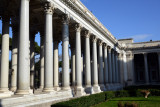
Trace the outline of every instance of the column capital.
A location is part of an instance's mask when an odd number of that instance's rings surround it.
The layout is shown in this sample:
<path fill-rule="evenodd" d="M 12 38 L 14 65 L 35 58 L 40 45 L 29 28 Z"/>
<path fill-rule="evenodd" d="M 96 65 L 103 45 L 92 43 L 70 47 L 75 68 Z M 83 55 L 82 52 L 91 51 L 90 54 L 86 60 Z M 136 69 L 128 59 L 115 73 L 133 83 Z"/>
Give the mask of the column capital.
<path fill-rule="evenodd" d="M 54 7 L 52 3 L 50 2 L 45 2 L 44 5 L 44 12 L 47 14 L 51 14 L 52 15 L 54 11 Z"/>
<path fill-rule="evenodd" d="M 73 26 L 75 27 L 75 31 L 77 32 L 81 32 L 81 28 L 82 28 L 81 24 L 77 23 Z"/>
<path fill-rule="evenodd" d="M 103 43 L 104 48 L 107 48 L 108 47 L 107 43 Z"/>
<path fill-rule="evenodd" d="M 65 24 L 69 24 L 69 20 L 70 20 L 69 16 L 67 14 L 63 14 L 65 15 L 62 15 L 61 19 L 62 17 L 62 23 Z"/>
<path fill-rule="evenodd" d="M 148 53 L 141 53 L 145 56 L 147 56 Z"/>
<path fill-rule="evenodd" d="M 92 40 L 93 42 L 97 42 L 97 40 L 98 40 L 96 36 L 93 36 Z"/>
<path fill-rule="evenodd" d="M 111 52 L 111 48 L 112 50 L 111 46 L 106 46 L 108 47 L 108 51 Z"/>
<path fill-rule="evenodd" d="M 111 50 L 113 53 L 114 55 L 116 51 L 112 48 Z"/>
<path fill-rule="evenodd" d="M 102 40 L 98 40 L 98 45 L 101 46 L 103 45 L 103 41 Z"/>
<path fill-rule="evenodd" d="M 84 34 L 85 38 L 90 38 L 90 31 L 86 30 L 85 29 Z"/>

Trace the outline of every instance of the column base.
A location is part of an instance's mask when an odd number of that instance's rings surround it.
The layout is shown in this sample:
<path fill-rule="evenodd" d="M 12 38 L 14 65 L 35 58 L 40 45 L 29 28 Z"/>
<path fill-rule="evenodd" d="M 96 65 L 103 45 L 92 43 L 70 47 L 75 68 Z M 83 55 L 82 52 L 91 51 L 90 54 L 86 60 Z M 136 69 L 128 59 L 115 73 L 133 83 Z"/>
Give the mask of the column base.
<path fill-rule="evenodd" d="M 92 94 L 93 92 L 93 90 L 92 86 L 86 86 L 85 89 L 86 94 Z"/>
<path fill-rule="evenodd" d="M 100 84 L 100 87 L 101 91 L 106 91 L 106 86 L 105 88 L 104 84 Z"/>
<path fill-rule="evenodd" d="M 39 89 L 43 90 L 44 86 L 40 86 Z"/>
<path fill-rule="evenodd" d="M 61 88 L 59 87 L 54 87 L 54 90 L 57 91 L 61 90 Z"/>
<path fill-rule="evenodd" d="M 71 87 L 62 87 L 61 90 L 66 91 L 72 90 L 71 89 Z"/>
<path fill-rule="evenodd" d="M 44 87 L 43 92 L 55 92 L 53 88 L 45 88 Z"/>
<path fill-rule="evenodd" d="M 18 87 L 11 87 L 11 89 L 9 89 L 13 92 L 16 92 L 17 88 Z"/>
<path fill-rule="evenodd" d="M 7 88 L 1 88 L 0 91 L 0 93 L 9 92 L 9 89 Z"/>
<path fill-rule="evenodd" d="M 33 90 L 29 89 L 30 90 L 17 90 L 15 94 L 18 95 L 33 95 Z"/>
<path fill-rule="evenodd" d="M 77 97 L 81 96 L 86 95 L 86 94 L 83 87 L 77 87 L 75 91 L 74 89 L 75 93 L 74 96 Z"/>
<path fill-rule="evenodd" d="M 15 92 L 9 91 L 5 91 L 7 92 L 1 91 L 0 92 L 0 98 L 10 97 L 15 94 L 13 93 Z"/>
<path fill-rule="evenodd" d="M 101 91 L 99 86 L 97 85 L 98 86 L 93 86 L 93 93 L 100 93 Z"/>

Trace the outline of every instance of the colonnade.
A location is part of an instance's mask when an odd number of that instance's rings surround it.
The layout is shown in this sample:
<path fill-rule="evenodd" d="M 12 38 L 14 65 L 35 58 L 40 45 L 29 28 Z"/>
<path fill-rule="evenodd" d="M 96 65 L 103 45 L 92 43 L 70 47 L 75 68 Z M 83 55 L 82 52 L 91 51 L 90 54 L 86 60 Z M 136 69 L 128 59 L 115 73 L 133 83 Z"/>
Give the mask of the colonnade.
<path fill-rule="evenodd" d="M 147 57 L 148 53 L 143 53 L 144 58 L 144 62 L 145 74 L 144 72 L 145 76 L 144 75 L 145 79 L 145 83 L 148 84 L 150 83 L 149 75 L 149 71 L 148 68 L 149 70 L 148 63 L 148 58 Z M 158 80 L 160 80 L 160 53 L 157 53 L 158 59 L 158 68 L 159 66 L 158 71 Z M 151 75 L 152 77 L 152 74 Z"/>
<path fill-rule="evenodd" d="M 83 95 L 86 93 L 96 93 L 102 91 L 106 91 L 109 86 L 113 86 L 121 83 L 120 76 L 121 72 L 122 72 L 120 64 L 121 60 L 123 62 L 123 58 L 121 59 L 121 54 L 116 51 L 116 48 L 113 48 L 106 43 L 102 40 L 98 38 L 98 35 L 91 34 L 89 30 L 82 28 L 79 23 L 75 23 L 74 25 L 75 31 L 74 29 L 75 34 L 74 36 L 75 40 L 73 44 L 76 46 L 73 49 L 71 45 L 72 67 L 71 66 L 72 75 L 72 85 L 76 87 L 76 93 L 79 95 Z M 70 70 L 69 61 L 69 24 L 70 20 L 68 15 L 65 14 L 61 16 L 62 32 L 62 64 L 62 87 L 60 88 L 58 78 L 59 73 L 58 68 L 59 68 L 58 61 L 59 63 L 58 56 L 58 45 L 60 40 L 53 38 L 53 26 L 54 24 L 53 19 L 54 7 L 50 2 L 46 2 L 44 6 L 45 19 L 44 21 L 45 25 L 43 30 L 40 30 L 41 39 L 40 42 L 41 46 L 40 55 L 40 88 L 45 92 L 52 92 L 60 90 L 69 91 L 71 90 L 70 81 L 70 75 L 69 68 Z M 12 69 L 11 86 L 10 90 L 15 92 L 15 94 L 32 94 L 32 88 L 34 88 L 34 81 L 33 83 L 34 77 L 35 68 L 34 66 L 35 62 L 34 55 L 34 43 L 35 35 L 29 32 L 29 0 L 21 0 L 20 11 L 20 23 L 18 29 L 13 27 L 13 33 L 12 56 Z M 0 88 L 0 92 L 5 92 L 9 91 L 8 82 L 9 60 L 9 26 L 10 18 L 2 17 L 3 24 L 2 29 L 3 29 L 2 36 L 2 48 L 1 63 Z M 83 57 L 84 63 L 83 65 L 81 60 L 82 54 L 82 46 L 81 48 L 82 39 L 81 41 L 82 35 L 85 39 L 85 47 Z M 82 78 L 82 73 L 81 69 L 84 64 L 85 78 Z M 82 83 L 83 79 L 85 80 L 85 84 Z M 54 42 L 54 47 L 52 46 Z M 20 36 L 14 36 L 19 35 Z"/>

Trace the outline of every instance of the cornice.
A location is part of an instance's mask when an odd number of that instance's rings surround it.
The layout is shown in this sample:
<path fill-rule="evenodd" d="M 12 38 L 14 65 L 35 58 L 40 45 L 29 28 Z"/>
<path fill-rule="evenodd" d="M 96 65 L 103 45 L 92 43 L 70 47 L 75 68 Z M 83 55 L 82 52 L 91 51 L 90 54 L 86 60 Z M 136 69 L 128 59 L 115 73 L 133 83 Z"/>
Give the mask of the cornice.
<path fill-rule="evenodd" d="M 95 28 L 99 31 L 100 31 L 101 34 L 106 35 L 104 36 L 112 42 L 112 43 L 117 44 L 118 42 L 118 40 L 110 33 L 106 27 L 105 28 L 103 24 L 102 26 L 102 24 L 88 9 L 79 1 L 81 0 L 60 0 L 62 3 L 66 5 L 71 9 L 82 18 L 88 22 L 89 22 L 89 24 Z M 120 43 L 119 45 L 118 43 L 118 47 L 121 49 Z"/>

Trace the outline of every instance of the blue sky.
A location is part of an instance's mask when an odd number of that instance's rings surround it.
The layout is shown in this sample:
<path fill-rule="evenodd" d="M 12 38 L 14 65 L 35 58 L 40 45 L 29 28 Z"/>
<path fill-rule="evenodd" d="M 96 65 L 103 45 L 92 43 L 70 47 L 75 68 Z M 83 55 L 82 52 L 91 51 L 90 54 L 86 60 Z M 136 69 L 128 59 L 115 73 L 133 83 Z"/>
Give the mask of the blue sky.
<path fill-rule="evenodd" d="M 160 40 L 160 0 L 81 0 L 81 1 L 100 21 L 117 39 L 128 38 L 134 38 L 135 43 L 136 42 L 140 42 L 152 40 Z"/>
<path fill-rule="evenodd" d="M 132 38 L 134 38 L 135 43 L 136 42 L 140 42 L 152 40 L 160 40 L 160 0 L 81 0 L 81 1 L 99 20 L 117 39 Z M 36 35 L 36 39 L 35 39 L 40 45 L 40 39 L 39 35 Z M 2 33 L 2 22 L 0 19 L 0 33 Z M 61 50 L 62 48 L 60 43 L 59 48 L 59 53 L 61 54 L 62 51 Z M 11 34 L 12 29 L 10 27 L 10 37 L 12 37 L 12 32 Z"/>

